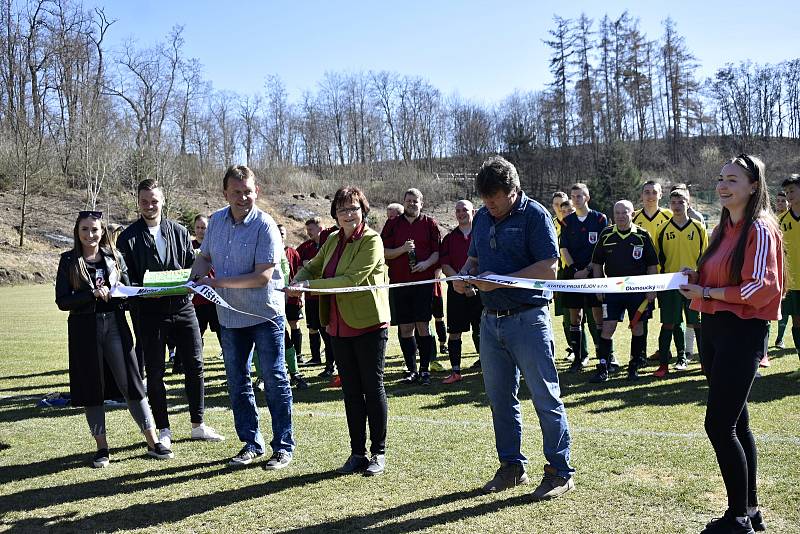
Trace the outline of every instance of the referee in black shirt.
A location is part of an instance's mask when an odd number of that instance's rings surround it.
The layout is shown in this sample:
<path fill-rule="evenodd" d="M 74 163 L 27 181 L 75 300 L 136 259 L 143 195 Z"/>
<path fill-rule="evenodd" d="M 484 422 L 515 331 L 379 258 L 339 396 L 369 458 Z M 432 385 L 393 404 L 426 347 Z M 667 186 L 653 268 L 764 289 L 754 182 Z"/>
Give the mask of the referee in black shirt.
<path fill-rule="evenodd" d="M 614 225 L 606 228 L 601 232 L 592 257 L 593 278 L 631 276 L 658 273 L 658 258 L 651 238 L 646 230 L 632 224 L 634 208 L 629 200 L 620 200 L 614 206 Z M 620 293 L 598 294 L 598 299 L 602 302 L 603 318 L 602 330 L 598 350 L 599 363 L 597 373 L 590 381 L 596 383 L 608 381 L 610 372 L 617 370 L 611 368 L 610 359 L 611 341 L 618 322 L 624 319 L 625 311 L 631 319 L 646 298 L 651 305 L 655 298 L 655 292 L 647 293 Z M 641 321 L 635 324 L 632 336 L 628 379 L 638 379 L 637 369 L 644 347 L 643 322 L 646 318 L 644 313 Z"/>

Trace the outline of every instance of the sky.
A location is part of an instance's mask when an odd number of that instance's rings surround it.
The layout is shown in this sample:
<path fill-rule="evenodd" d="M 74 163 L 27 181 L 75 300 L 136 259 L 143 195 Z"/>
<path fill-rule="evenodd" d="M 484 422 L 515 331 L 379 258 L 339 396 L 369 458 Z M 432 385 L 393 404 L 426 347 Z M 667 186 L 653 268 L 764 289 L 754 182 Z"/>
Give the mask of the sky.
<path fill-rule="evenodd" d="M 307 90 L 315 90 L 326 71 L 349 72 L 386 70 L 424 78 L 445 95 L 455 94 L 478 103 L 498 102 L 515 90 L 543 90 L 551 78 L 548 68 L 549 49 L 543 42 L 554 27 L 553 15 L 574 19 L 584 12 L 597 23 L 607 13 L 612 20 L 626 10 L 640 21 L 640 29 L 653 41 L 662 34 L 662 21 L 670 16 L 700 65 L 700 78 L 709 76 L 726 63 L 748 59 L 758 63 L 774 63 L 800 57 L 800 10 L 794 0 L 737 1 L 706 0 L 661 2 L 585 1 L 563 0 L 558 2 L 450 0 L 357 1 L 345 0 L 246 1 L 234 0 L 85 0 L 85 7 L 102 6 L 110 19 L 116 19 L 108 35 L 109 45 L 115 49 L 131 38 L 144 48 L 164 39 L 174 25 L 184 25 L 185 55 L 199 60 L 204 66 L 204 77 L 212 82 L 215 89 L 231 90 L 243 95 L 262 92 L 267 75 L 279 75 L 293 100 Z"/>

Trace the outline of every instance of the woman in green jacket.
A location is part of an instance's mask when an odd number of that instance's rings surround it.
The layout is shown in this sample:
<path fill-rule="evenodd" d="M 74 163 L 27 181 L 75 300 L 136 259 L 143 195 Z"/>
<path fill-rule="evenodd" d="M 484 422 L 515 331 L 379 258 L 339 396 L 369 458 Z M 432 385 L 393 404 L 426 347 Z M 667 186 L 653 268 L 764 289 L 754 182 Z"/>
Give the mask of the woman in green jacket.
<path fill-rule="evenodd" d="M 348 293 L 322 294 L 319 303 L 320 322 L 331 336 L 334 355 L 341 379 L 352 454 L 337 472 L 344 474 L 360 472 L 367 476 L 383 473 L 385 462 L 385 445 L 388 409 L 383 380 L 386 347 L 390 317 L 387 289 L 374 289 Z M 378 233 L 367 227 L 366 220 L 369 210 L 369 203 L 362 191 L 354 187 L 343 187 L 336 192 L 331 205 L 331 214 L 338 222 L 339 230 L 330 235 L 318 253 L 294 278 L 293 286 L 315 289 L 324 289 L 363 286 L 386 285 L 388 281 L 382 241 Z M 366 428 L 368 422 L 371 443 L 369 459 L 366 448 Z M 290 295 L 300 293 L 287 289 Z"/>

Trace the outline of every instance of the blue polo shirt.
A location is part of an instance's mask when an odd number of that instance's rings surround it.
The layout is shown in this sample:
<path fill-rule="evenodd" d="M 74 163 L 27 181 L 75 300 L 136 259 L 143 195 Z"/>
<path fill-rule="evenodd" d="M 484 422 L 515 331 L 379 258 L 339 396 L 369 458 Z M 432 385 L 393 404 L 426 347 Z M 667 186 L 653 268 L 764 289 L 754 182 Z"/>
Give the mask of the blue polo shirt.
<path fill-rule="evenodd" d="M 206 234 L 201 246 L 201 253 L 210 257 L 212 265 L 218 277 L 229 277 L 253 272 L 256 264 L 275 264 L 271 279 L 266 287 L 241 289 L 223 288 L 216 288 L 217 293 L 229 304 L 239 310 L 269 318 L 285 314 L 284 294 L 278 290 L 283 289 L 283 279 L 280 267 L 280 261 L 283 254 L 283 245 L 277 225 L 271 216 L 254 206 L 242 222 L 236 224 L 228 207 L 219 210 L 210 216 Z M 242 314 L 217 306 L 217 311 L 220 324 L 227 328 L 243 328 L 265 322 L 264 319 Z"/>
<path fill-rule="evenodd" d="M 508 216 L 499 222 L 492 217 L 486 207 L 482 207 L 477 213 L 473 221 L 472 239 L 468 255 L 478 259 L 478 273 L 490 271 L 500 275 L 507 275 L 543 260 L 558 258 L 559 254 L 555 229 L 547 211 L 540 203 L 526 196 L 521 190 Z M 479 293 L 485 308 L 496 310 L 512 309 L 523 305 L 546 306 L 552 294 L 548 291 L 507 288 L 501 288 L 488 292 Z M 495 247 L 491 247 L 491 237 L 494 233 Z"/>

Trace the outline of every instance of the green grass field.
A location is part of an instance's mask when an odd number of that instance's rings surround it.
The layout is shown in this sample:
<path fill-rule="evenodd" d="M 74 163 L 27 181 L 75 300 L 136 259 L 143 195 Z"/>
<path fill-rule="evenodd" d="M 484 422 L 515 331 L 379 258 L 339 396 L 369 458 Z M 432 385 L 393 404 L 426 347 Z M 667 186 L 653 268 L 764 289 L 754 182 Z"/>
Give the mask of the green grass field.
<path fill-rule="evenodd" d="M 81 409 L 38 409 L 35 402 L 51 391 L 68 391 L 66 317 L 54 304 L 52 286 L 0 288 L 0 532 L 155 532 L 421 532 L 538 532 L 623 533 L 696 532 L 725 509 L 725 490 L 703 428 L 706 387 L 697 364 L 660 382 L 647 375 L 633 385 L 618 377 L 601 386 L 588 385 L 589 372 L 580 376 L 562 375 L 563 395 L 573 433 L 573 462 L 577 470 L 575 491 L 553 502 L 533 503 L 530 485 L 487 497 L 477 491 L 497 468 L 490 414 L 480 375 L 469 370 L 463 382 L 448 387 L 440 384 L 441 374 L 430 389 L 398 385 L 402 364 L 397 344 L 390 344 L 386 378 L 390 417 L 386 474 L 373 479 L 333 474 L 350 452 L 340 391 L 323 387 L 327 382 L 313 376 L 311 390 L 295 393 L 294 420 L 297 449 L 292 466 L 280 472 L 266 472 L 258 467 L 232 471 L 223 464 L 240 449 L 228 406 L 218 345 L 210 331 L 206 337 L 206 421 L 229 438 L 216 444 L 188 442 L 189 422 L 180 381 L 172 374 L 168 381 L 176 458 L 170 461 L 150 460 L 127 410 L 113 409 L 107 415 L 113 464 L 100 471 L 87 466 L 94 448 Z M 794 347 L 771 353 L 773 363 L 754 384 L 750 407 L 759 450 L 759 480 L 762 505 L 770 532 L 800 532 L 800 381 L 789 375 L 799 367 Z M 523 386 L 525 424 L 524 451 L 530 459 L 529 472 L 537 483 L 542 467 L 541 438 L 532 404 Z M 618 359 L 627 364 L 628 329 L 620 327 L 616 340 Z M 556 327 L 559 367 L 565 370 L 563 335 Z M 268 414 L 261 397 L 262 429 L 269 429 Z M 476 358 L 467 340 L 466 367 Z M 651 331 L 648 350 L 654 350 L 656 333 Z"/>

